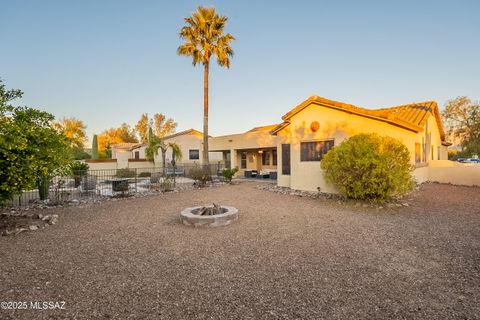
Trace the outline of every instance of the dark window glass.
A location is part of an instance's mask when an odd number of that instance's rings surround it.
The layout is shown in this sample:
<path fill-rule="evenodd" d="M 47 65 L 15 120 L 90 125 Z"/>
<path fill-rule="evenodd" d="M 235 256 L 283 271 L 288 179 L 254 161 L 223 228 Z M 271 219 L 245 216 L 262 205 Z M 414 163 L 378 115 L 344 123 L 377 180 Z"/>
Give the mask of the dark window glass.
<path fill-rule="evenodd" d="M 282 174 L 285 175 L 290 175 L 290 170 L 291 172 L 290 165 L 290 144 L 282 144 Z"/>
<path fill-rule="evenodd" d="M 241 169 L 246 169 L 247 167 L 247 154 L 246 152 L 242 152 L 241 155 Z"/>
<path fill-rule="evenodd" d="M 189 159 L 192 160 L 199 160 L 199 149 L 190 149 L 189 152 Z"/>
<path fill-rule="evenodd" d="M 327 140 L 325 141 L 317 141 L 305 142 L 301 142 L 301 161 L 321 161 L 323 157 L 334 145 L 334 140 Z"/>
<path fill-rule="evenodd" d="M 270 151 L 263 151 L 262 156 L 262 165 L 266 165 L 266 166 L 270 165 Z"/>
<path fill-rule="evenodd" d="M 276 166 L 277 164 L 277 150 L 272 150 L 272 162 L 273 162 L 272 164 Z"/>

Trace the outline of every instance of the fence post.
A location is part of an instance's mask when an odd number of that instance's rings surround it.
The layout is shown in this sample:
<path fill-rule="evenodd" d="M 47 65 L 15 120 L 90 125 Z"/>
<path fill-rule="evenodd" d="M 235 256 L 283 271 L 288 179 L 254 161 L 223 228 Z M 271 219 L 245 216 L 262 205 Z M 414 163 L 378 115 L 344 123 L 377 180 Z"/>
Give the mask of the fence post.
<path fill-rule="evenodd" d="M 139 192 L 137 190 L 137 168 L 135 168 L 135 193 Z"/>

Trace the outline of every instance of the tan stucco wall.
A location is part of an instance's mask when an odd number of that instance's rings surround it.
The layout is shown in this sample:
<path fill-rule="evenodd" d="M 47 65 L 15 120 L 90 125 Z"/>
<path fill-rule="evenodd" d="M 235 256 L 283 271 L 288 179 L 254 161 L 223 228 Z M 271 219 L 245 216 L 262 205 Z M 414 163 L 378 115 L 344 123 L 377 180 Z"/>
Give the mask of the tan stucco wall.
<path fill-rule="evenodd" d="M 194 133 L 186 134 L 174 137 L 170 139 L 166 139 L 165 142 L 169 143 L 173 142 L 179 145 L 182 152 L 182 158 L 180 163 L 194 164 L 195 163 L 201 163 L 203 155 L 203 140 L 202 136 Z M 217 162 L 222 160 L 222 152 L 209 152 L 209 159 L 211 163 Z M 189 149 L 199 149 L 199 159 L 197 160 L 189 159 Z M 172 150 L 168 149 L 166 153 L 166 162 L 170 163 L 172 159 Z M 159 149 L 159 154 L 155 158 L 155 163 L 161 166 L 162 160 L 161 156 L 161 152 Z"/>
<path fill-rule="evenodd" d="M 429 151 L 432 144 L 434 148 L 434 158 L 438 156 L 438 146 L 441 145 L 440 133 L 432 115 L 428 119 L 428 129 L 423 132 L 418 133 L 380 121 L 329 108 L 323 107 L 313 104 L 291 118 L 290 125 L 279 133 L 277 146 L 278 152 L 278 185 L 300 190 L 317 191 L 319 187 L 322 192 L 336 192 L 332 186 L 326 184 L 323 178 L 323 174 L 320 168 L 320 162 L 300 162 L 300 145 L 301 141 L 323 140 L 334 139 L 334 144 L 338 145 L 350 136 L 361 133 L 375 133 L 396 138 L 406 145 L 410 153 L 411 163 L 415 165 L 415 142 L 422 144 L 423 137 Z M 281 143 L 291 143 L 291 173 L 289 177 L 281 174 Z M 310 128 L 310 124 L 315 120 L 321 125 L 318 131 L 314 133 Z M 416 176 L 420 180 L 425 179 L 425 170 L 417 170 Z M 431 143 L 427 145 L 427 134 L 429 134 Z M 431 153 L 427 150 L 428 161 Z M 428 176 L 428 169 L 426 175 Z"/>
<path fill-rule="evenodd" d="M 428 167 L 429 171 L 429 181 L 444 183 L 448 183 L 460 185 L 474 186 L 472 185 L 480 186 L 480 164 L 467 164 L 461 163 L 445 160 L 439 160 L 435 161 L 432 161 Z"/>

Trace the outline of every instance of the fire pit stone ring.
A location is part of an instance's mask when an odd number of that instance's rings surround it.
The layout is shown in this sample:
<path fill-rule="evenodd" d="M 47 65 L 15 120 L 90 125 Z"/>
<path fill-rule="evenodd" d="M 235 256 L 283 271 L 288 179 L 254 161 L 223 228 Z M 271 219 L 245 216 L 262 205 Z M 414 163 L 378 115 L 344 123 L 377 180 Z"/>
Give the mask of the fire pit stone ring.
<path fill-rule="evenodd" d="M 220 206 L 222 213 L 218 214 L 210 215 L 199 215 L 196 213 L 204 207 L 202 206 L 186 208 L 180 213 L 180 217 L 181 221 L 184 225 L 196 227 L 214 227 L 225 226 L 230 224 L 234 221 L 238 219 L 238 211 L 235 207 L 225 206 Z M 213 207 L 214 206 L 210 206 L 206 208 Z"/>

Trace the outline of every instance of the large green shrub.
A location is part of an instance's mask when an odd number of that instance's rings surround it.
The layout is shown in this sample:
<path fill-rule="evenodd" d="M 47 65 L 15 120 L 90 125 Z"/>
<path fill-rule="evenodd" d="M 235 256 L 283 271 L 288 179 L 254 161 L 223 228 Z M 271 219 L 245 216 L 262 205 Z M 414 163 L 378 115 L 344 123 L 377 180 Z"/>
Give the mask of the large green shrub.
<path fill-rule="evenodd" d="M 340 192 L 350 198 L 359 199 L 385 199 L 399 197 L 405 194 L 412 189 L 414 185 L 411 174 L 410 154 L 406 146 L 396 139 L 389 137 L 384 137 L 374 134 L 358 134 L 350 138 L 328 152 L 321 162 L 321 168 L 325 171 L 324 176 L 327 182 L 338 188 Z"/>
<path fill-rule="evenodd" d="M 51 123 L 54 119 L 53 115 L 39 110 L 27 107 L 17 107 L 10 104 L 12 100 L 21 98 L 22 94 L 21 90 L 6 90 L 5 86 L 0 79 L 0 205 L 17 194 L 21 194 L 25 190 L 37 187 L 41 193 L 42 200 L 48 197 L 49 182 L 53 176 L 60 174 L 60 170 L 68 164 L 73 156 L 69 140 L 63 135 L 51 127 Z"/>

